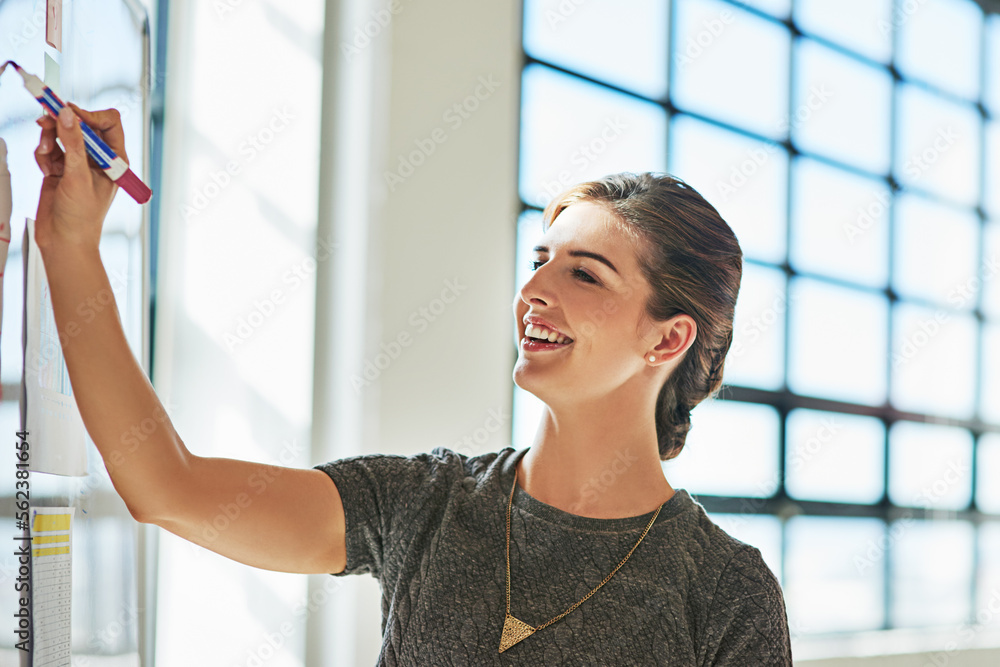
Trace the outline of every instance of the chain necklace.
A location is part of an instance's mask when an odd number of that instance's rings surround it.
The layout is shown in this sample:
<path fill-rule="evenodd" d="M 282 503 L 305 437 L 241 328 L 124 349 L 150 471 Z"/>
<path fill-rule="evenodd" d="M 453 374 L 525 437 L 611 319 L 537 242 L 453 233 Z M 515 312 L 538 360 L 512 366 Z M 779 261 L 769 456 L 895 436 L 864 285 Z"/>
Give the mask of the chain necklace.
<path fill-rule="evenodd" d="M 515 465 L 514 483 L 512 486 L 507 510 L 506 523 L 506 611 L 503 629 L 499 647 L 499 653 L 503 653 L 507 649 L 534 633 L 556 622 L 574 610 L 590 597 L 608 581 L 629 558 L 641 542 L 655 521 L 663 505 L 658 508 L 637 542 L 625 557 L 603 581 L 580 600 L 562 613 L 537 627 L 533 627 L 511 615 L 510 610 L 510 559 L 509 555 L 510 539 L 510 520 L 512 500 L 516 486 L 517 470 Z"/>

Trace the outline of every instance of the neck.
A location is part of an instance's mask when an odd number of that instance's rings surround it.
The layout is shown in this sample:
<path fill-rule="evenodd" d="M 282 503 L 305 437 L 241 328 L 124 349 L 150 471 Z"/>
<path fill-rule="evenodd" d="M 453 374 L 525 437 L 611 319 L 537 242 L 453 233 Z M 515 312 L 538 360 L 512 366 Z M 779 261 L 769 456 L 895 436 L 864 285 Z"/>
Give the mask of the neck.
<path fill-rule="evenodd" d="M 633 400 L 631 410 L 625 405 L 611 405 L 604 400 L 600 405 L 546 407 L 533 443 L 517 464 L 517 484 L 527 493 L 539 501 L 576 515 L 595 518 L 621 518 L 641 515 L 654 511 L 675 493 L 662 471 L 651 406 L 646 410 L 637 409 Z"/>

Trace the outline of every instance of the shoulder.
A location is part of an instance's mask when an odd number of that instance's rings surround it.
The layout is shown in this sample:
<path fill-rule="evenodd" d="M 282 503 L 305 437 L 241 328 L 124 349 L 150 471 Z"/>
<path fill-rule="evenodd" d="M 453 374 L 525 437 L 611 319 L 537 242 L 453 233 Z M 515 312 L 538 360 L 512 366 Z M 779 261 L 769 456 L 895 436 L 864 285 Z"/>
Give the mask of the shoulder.
<path fill-rule="evenodd" d="M 670 537 L 684 541 L 684 547 L 698 569 L 699 578 L 712 587 L 731 565 L 736 565 L 747 557 L 747 549 L 756 551 L 756 548 L 732 536 L 711 519 L 702 505 L 684 489 L 678 489 L 675 494 L 680 507 L 677 512 L 679 524 Z M 766 566 L 761 558 L 760 565 Z"/>
<path fill-rule="evenodd" d="M 778 578 L 764 560 L 759 549 L 733 537 L 710 519 L 701 505 L 692 499 L 688 514 L 691 523 L 689 552 L 698 560 L 697 585 L 699 594 L 688 599 L 694 607 L 701 638 L 702 664 L 725 665 L 742 665 L 749 655 L 760 661 L 751 664 L 790 664 L 790 642 L 784 598 Z"/>

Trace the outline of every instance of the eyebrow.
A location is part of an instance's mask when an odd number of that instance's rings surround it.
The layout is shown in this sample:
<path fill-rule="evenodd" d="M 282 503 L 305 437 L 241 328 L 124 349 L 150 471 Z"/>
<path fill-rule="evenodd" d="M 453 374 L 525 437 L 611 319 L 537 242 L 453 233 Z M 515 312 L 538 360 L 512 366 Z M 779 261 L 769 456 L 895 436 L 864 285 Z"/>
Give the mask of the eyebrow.
<path fill-rule="evenodd" d="M 572 249 L 567 252 L 571 257 L 586 257 L 591 258 L 603 263 L 620 276 L 620 274 L 612 262 L 602 255 L 593 252 L 582 250 L 577 250 Z M 548 253 L 549 251 L 548 247 L 539 245 L 533 248 L 533 252 L 541 252 Z"/>

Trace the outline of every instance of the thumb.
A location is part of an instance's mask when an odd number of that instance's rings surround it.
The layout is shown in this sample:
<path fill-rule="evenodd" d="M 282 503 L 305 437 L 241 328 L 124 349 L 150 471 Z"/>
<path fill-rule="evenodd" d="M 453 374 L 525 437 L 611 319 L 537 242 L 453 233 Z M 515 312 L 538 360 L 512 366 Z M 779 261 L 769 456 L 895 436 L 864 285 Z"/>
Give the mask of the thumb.
<path fill-rule="evenodd" d="M 78 116 L 68 107 L 64 106 L 60 111 L 56 124 L 56 132 L 64 147 L 64 170 L 66 175 L 82 172 L 90 173 L 84 139 Z"/>

